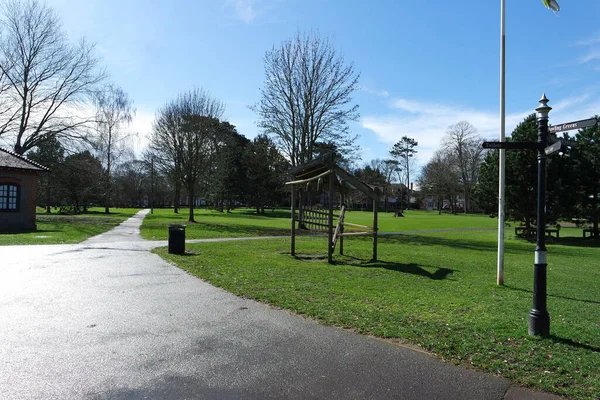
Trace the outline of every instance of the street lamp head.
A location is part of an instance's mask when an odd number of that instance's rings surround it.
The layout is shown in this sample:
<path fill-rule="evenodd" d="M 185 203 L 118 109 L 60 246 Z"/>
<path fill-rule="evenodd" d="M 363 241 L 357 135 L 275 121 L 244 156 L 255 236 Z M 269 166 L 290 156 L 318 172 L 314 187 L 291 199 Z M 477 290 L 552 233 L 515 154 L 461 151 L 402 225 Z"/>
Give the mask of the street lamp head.
<path fill-rule="evenodd" d="M 540 105 L 536 110 L 538 114 L 538 119 L 548 118 L 548 114 L 552 109 L 553 108 L 547 105 L 549 101 L 544 93 L 539 101 Z"/>

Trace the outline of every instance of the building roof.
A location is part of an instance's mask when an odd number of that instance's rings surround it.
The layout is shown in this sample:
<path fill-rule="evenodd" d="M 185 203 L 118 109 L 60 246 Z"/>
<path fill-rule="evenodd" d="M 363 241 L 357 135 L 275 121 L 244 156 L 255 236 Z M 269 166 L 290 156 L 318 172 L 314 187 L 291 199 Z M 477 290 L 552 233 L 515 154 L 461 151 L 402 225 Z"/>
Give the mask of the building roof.
<path fill-rule="evenodd" d="M 41 171 L 48 171 L 49 169 L 33 161 L 29 160 L 23 156 L 5 149 L 0 148 L 0 169 L 26 170 Z"/>

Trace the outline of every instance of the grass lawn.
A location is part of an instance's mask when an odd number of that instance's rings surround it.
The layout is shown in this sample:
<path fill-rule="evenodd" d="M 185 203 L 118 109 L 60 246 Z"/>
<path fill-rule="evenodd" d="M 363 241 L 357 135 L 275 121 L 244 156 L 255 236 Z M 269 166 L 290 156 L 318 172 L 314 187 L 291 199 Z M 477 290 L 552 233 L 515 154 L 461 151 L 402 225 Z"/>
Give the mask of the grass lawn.
<path fill-rule="evenodd" d="M 57 213 L 47 214 L 44 209 L 37 209 L 37 232 L 21 233 L 0 234 L 0 245 L 19 245 L 42 244 L 60 244 L 79 243 L 92 236 L 108 231 L 133 215 L 139 211 L 139 209 L 134 209 L 112 208 L 110 214 L 104 214 L 104 208 L 96 207 L 98 208 L 90 208 L 88 213 L 76 215 L 61 215 Z"/>
<path fill-rule="evenodd" d="M 242 208 L 234 210 L 230 213 L 221 213 L 216 211 L 199 209 L 195 210 L 195 217 L 196 223 L 187 223 L 188 211 L 182 209 L 179 214 L 174 214 L 173 209 L 155 209 L 152 215 L 148 214 L 144 220 L 141 230 L 142 237 L 151 240 L 164 240 L 168 238 L 168 225 L 173 224 L 186 224 L 186 239 L 197 239 L 223 237 L 265 236 L 289 236 L 291 224 L 290 220 L 291 216 L 290 210 L 278 209 L 274 211 L 267 210 L 265 215 L 256 215 L 255 210 Z M 395 232 L 402 231 L 457 228 L 493 228 L 497 226 L 497 220 L 484 215 L 457 215 L 445 214 L 439 215 L 435 212 L 417 211 L 404 211 L 405 218 L 394 218 L 392 212 L 386 213 L 380 212 L 378 224 L 381 232 Z M 354 211 L 346 213 L 346 222 L 370 226 L 373 224 L 373 214 L 369 212 Z"/>
<path fill-rule="evenodd" d="M 173 224 L 181 224 L 186 225 L 186 239 L 198 239 L 226 237 L 271 236 L 290 236 L 290 211 L 278 210 L 273 212 L 269 211 L 264 215 L 257 215 L 253 209 L 237 209 L 230 213 L 211 210 L 198 209 L 194 212 L 196 223 L 188 223 L 188 209 L 181 209 L 179 214 L 175 214 L 172 209 L 154 209 L 154 213 L 146 215 L 141 228 L 141 234 L 143 238 L 151 240 L 164 240 L 168 238 L 168 225 Z"/>
<path fill-rule="evenodd" d="M 335 255 L 335 265 L 326 264 L 326 240 L 321 237 L 300 237 L 297 241 L 298 258 L 289 255 L 289 239 L 273 239 L 266 241 L 188 244 L 186 256 L 169 255 L 165 248 L 157 249 L 157 253 L 193 274 L 233 293 L 294 311 L 325 323 L 397 341 L 413 343 L 449 361 L 504 376 L 520 384 L 578 399 L 598 399 L 600 395 L 600 271 L 597 261 L 600 257 L 600 247 L 581 247 L 592 242 L 579 240 L 581 229 L 561 229 L 561 242 L 549 244 L 548 306 L 551 317 L 551 338 L 530 338 L 527 333 L 528 315 L 532 302 L 534 244 L 513 238 L 512 228 L 506 228 L 505 287 L 496 287 L 496 230 L 425 233 L 381 236 L 379 242 L 379 261 L 369 262 L 372 241 L 363 237 L 348 238 L 345 243 L 345 256 Z M 483 227 L 494 227 L 497 220 L 485 217 L 441 215 L 411 212 L 406 218 L 381 217 L 382 230 L 397 231 L 402 230 Z M 240 215 L 239 226 L 250 222 Z"/>

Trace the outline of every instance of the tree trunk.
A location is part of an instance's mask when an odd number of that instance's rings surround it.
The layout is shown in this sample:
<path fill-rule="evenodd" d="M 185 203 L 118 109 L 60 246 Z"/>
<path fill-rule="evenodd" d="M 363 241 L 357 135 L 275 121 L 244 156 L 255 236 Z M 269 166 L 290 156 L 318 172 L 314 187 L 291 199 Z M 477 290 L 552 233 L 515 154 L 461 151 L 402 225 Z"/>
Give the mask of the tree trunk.
<path fill-rule="evenodd" d="M 400 212 L 404 211 L 403 210 L 403 192 L 402 183 L 400 186 Z"/>
<path fill-rule="evenodd" d="M 111 165 L 112 159 L 111 161 L 112 131 L 112 127 L 109 126 L 108 135 L 107 158 L 106 184 L 105 212 L 105 214 L 109 214 L 110 210 L 109 211 L 110 206 L 111 192 L 111 182 L 110 178 L 111 174 Z"/>
<path fill-rule="evenodd" d="M 600 237 L 598 230 L 599 228 L 598 206 L 598 195 L 597 190 L 594 190 L 592 205 L 592 214 L 593 230 L 592 234 L 594 238 L 596 238 Z"/>
<path fill-rule="evenodd" d="M 179 201 L 181 193 L 180 185 L 178 183 L 175 187 L 174 202 L 174 213 L 177 214 L 179 213 Z"/>
<path fill-rule="evenodd" d="M 299 223 L 298 225 L 299 229 L 306 229 L 306 227 L 302 221 L 304 221 L 304 208 L 303 206 L 305 202 L 306 197 L 306 193 L 302 190 L 300 190 L 299 203 L 298 209 L 299 217 Z"/>
<path fill-rule="evenodd" d="M 189 206 L 189 215 L 188 222 L 193 223 L 195 222 L 194 215 L 194 192 L 192 188 L 189 192 L 188 200 Z"/>

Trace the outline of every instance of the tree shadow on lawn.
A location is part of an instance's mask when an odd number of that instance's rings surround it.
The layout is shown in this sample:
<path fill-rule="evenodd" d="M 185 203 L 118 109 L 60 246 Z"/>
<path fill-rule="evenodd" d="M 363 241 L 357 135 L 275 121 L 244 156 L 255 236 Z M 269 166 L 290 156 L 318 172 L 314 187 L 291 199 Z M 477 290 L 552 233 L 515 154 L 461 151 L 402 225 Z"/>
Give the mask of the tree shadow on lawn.
<path fill-rule="evenodd" d="M 596 248 L 600 247 L 600 240 L 588 237 L 584 238 L 572 237 L 563 237 L 558 240 L 553 242 L 553 244 L 568 246 L 577 247 L 581 247 Z"/>
<path fill-rule="evenodd" d="M 358 266 L 366 268 L 381 268 L 398 272 L 422 276 L 434 280 L 441 280 L 446 279 L 456 271 L 448 268 L 430 267 L 432 268 L 436 268 L 436 271 L 432 273 L 425 269 L 421 266 L 413 263 L 409 264 L 405 264 L 394 262 L 389 262 L 378 260 L 374 261 L 371 261 Z"/>
<path fill-rule="evenodd" d="M 226 211 L 222 212 L 215 210 L 210 210 L 206 213 L 212 217 L 237 218 L 241 217 L 245 217 L 253 219 L 263 219 L 267 218 L 269 219 L 273 218 L 278 219 L 291 219 L 291 212 L 288 210 L 281 210 L 277 209 L 273 211 L 269 209 L 266 209 L 264 214 L 257 214 L 255 209 L 243 209 L 239 210 L 234 210 L 234 212 L 227 213 Z M 201 213 L 195 216 L 201 216 Z"/>
<path fill-rule="evenodd" d="M 381 244 L 392 244 L 396 243 L 398 244 L 431 245 L 444 246 L 468 250 L 473 250 L 491 252 L 497 252 L 497 243 L 494 241 L 485 242 L 466 239 L 459 239 L 443 238 L 438 236 L 403 234 L 398 234 L 394 235 L 379 236 L 379 240 Z M 505 253 L 520 254 L 527 250 L 524 248 L 512 248 L 510 245 L 505 247 Z"/>
<path fill-rule="evenodd" d="M 595 352 L 600 352 L 600 348 L 586 344 L 573 341 L 573 340 L 566 338 L 562 338 L 558 336 L 550 334 L 549 339 L 555 342 L 563 344 L 572 347 L 579 348 Z"/>
<path fill-rule="evenodd" d="M 600 301 L 585 299 L 581 299 L 564 296 L 548 293 L 547 296 L 552 297 L 568 300 L 576 301 L 594 304 L 599 304 L 600 306 Z M 504 287 L 508 289 L 533 294 L 533 291 L 528 289 L 520 288 L 513 286 L 505 284 Z"/>
<path fill-rule="evenodd" d="M 425 277 L 434 280 L 441 280 L 446 279 L 456 271 L 452 269 L 426 266 L 430 268 L 436 268 L 436 271 L 432 273 L 418 264 L 405 264 L 394 262 L 389 262 L 380 260 L 372 261 L 367 261 L 356 257 L 344 255 L 345 260 L 334 260 L 333 265 L 358 267 L 361 268 L 380 268 L 395 271 L 402 273 L 417 275 Z M 327 255 L 317 254 L 297 254 L 293 257 L 300 261 L 304 261 L 308 262 L 313 261 L 322 262 L 327 260 Z M 284 254 L 291 254 L 289 253 L 281 253 Z"/>
<path fill-rule="evenodd" d="M 221 224 L 198 221 L 192 225 L 187 225 L 195 227 L 188 230 L 188 239 L 202 239 L 202 231 L 206 231 L 222 233 L 222 237 L 233 236 L 231 237 L 240 236 L 289 236 L 289 229 L 286 229 L 274 227 L 264 227 L 256 225 L 230 224 Z M 197 236 L 191 233 L 196 229 Z"/>

